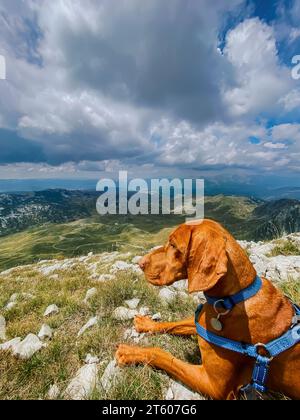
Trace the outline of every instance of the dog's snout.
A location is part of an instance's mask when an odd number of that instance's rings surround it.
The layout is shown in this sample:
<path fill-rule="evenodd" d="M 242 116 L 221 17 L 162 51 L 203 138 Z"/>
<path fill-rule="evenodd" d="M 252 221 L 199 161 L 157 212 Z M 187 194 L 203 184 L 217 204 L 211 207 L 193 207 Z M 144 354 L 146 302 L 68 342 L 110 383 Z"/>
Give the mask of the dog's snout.
<path fill-rule="evenodd" d="M 143 257 L 139 262 L 139 267 L 143 270 L 145 270 L 148 260 L 146 257 Z"/>

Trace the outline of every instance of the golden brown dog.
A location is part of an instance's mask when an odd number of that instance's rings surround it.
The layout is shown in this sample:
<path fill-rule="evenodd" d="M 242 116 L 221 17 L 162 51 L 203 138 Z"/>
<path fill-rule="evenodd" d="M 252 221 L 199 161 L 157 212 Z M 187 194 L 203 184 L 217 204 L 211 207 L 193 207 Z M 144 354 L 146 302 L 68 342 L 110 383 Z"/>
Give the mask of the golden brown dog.
<path fill-rule="evenodd" d="M 140 265 L 150 283 L 157 286 L 170 285 L 178 280 L 188 278 L 189 293 L 203 291 L 212 296 L 219 297 L 232 295 L 249 286 L 255 280 L 256 272 L 245 252 L 229 233 L 218 223 L 208 220 L 197 223 L 182 225 L 172 233 L 166 246 L 158 249 L 147 255 L 141 260 Z M 233 399 L 237 397 L 241 387 L 250 383 L 255 360 L 210 344 L 199 337 L 198 339 L 202 357 L 202 365 L 192 365 L 175 358 L 170 354 L 159 348 L 141 348 L 133 346 L 121 345 L 118 350 L 116 356 L 120 365 L 135 364 L 146 364 L 164 371 L 190 388 L 214 399 Z M 250 299 L 237 305 L 226 317 L 222 318 L 224 329 L 218 334 L 229 339 L 250 344 L 267 343 L 281 336 L 290 328 L 294 312 L 289 300 L 267 280 L 263 278 L 263 286 L 259 293 Z M 300 399 L 300 344 L 273 359 L 267 386 L 274 391 L 279 391 L 294 399 Z M 149 317 L 138 316 L 135 320 L 135 326 L 138 332 L 163 333 L 186 335 L 196 335 L 194 317 L 180 322 L 169 323 L 152 321 Z M 206 303 L 199 319 L 200 324 L 208 330 L 213 332 L 210 321 L 216 316 L 213 308 Z"/>

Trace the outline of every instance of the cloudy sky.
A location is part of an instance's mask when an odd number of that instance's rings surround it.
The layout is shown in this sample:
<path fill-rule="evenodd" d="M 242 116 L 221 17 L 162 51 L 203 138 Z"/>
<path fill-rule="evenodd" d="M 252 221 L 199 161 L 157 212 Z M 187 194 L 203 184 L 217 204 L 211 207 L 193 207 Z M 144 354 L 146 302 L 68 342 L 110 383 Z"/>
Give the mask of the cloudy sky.
<path fill-rule="evenodd" d="M 214 178 L 244 180 L 282 177 L 300 183 L 300 80 L 292 78 L 292 58 L 300 53 L 300 0 L 164 0 L 23 0 L 0 0 L 0 54 L 6 58 L 7 80 L 0 80 L 0 178 L 96 178 L 104 172 L 114 174 L 121 170 L 128 170 L 131 175 L 150 177 L 197 175 Z"/>

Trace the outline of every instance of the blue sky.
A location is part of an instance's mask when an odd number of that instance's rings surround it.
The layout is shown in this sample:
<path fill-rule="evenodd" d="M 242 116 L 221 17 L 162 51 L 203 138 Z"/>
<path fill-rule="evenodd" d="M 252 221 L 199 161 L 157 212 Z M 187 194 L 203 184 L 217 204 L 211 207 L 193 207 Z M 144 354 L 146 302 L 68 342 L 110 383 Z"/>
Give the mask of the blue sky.
<path fill-rule="evenodd" d="M 0 0 L 0 54 L 6 58 L 7 80 L 0 80 L 0 179 L 45 178 L 96 179 L 104 174 L 114 176 L 121 170 L 128 170 L 130 176 L 157 177 L 194 176 L 222 182 L 263 182 L 274 178 L 274 183 L 300 185 L 300 80 L 292 77 L 292 58 L 300 53 L 300 0 L 261 1 L 241 0 L 178 0 L 142 2 L 138 0 L 27 0 Z"/>

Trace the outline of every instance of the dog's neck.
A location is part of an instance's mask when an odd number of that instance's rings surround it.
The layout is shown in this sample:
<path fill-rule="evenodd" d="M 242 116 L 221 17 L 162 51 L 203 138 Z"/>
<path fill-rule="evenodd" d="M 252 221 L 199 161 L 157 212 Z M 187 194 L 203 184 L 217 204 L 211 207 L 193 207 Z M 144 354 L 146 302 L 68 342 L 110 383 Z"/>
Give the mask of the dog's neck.
<path fill-rule="evenodd" d="M 216 297 L 220 297 L 220 298 L 233 295 L 237 293 L 250 286 L 255 280 L 257 274 L 252 264 L 248 258 L 246 259 L 242 263 L 233 265 L 231 261 L 229 262 L 229 266 L 227 274 L 212 288 L 206 292 L 209 296 Z"/>

